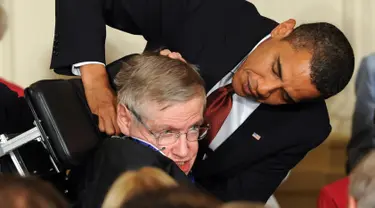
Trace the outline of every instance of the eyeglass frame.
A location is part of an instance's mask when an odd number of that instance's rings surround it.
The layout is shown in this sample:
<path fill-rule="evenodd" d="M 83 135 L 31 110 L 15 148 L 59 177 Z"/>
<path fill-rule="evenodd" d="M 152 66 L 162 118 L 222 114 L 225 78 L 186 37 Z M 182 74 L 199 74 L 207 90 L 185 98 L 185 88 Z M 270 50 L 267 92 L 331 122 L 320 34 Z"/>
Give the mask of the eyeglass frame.
<path fill-rule="evenodd" d="M 177 133 L 173 131 L 171 134 L 175 134 L 175 141 L 169 144 L 163 144 L 166 145 L 170 145 L 174 144 L 180 139 L 181 135 L 185 135 L 187 140 L 187 141 L 192 142 L 203 140 L 207 134 L 209 129 L 210 129 L 210 125 L 207 123 L 202 125 L 204 125 L 205 126 L 200 125 L 197 131 L 198 131 L 198 135 L 197 139 L 192 141 L 188 139 L 188 137 L 189 129 L 188 131 L 184 133 L 180 132 Z M 148 132 L 150 134 L 154 137 L 158 144 L 160 140 L 159 140 L 165 131 L 169 131 L 167 130 L 162 130 L 161 133 L 155 133 L 149 128 L 147 124 L 144 123 L 140 115 L 132 109 L 128 108 L 127 108 L 134 116 L 137 120 L 140 124 L 141 123 Z M 202 135 L 199 134 L 201 134 L 200 131 L 201 128 L 206 128 L 206 129 Z"/>

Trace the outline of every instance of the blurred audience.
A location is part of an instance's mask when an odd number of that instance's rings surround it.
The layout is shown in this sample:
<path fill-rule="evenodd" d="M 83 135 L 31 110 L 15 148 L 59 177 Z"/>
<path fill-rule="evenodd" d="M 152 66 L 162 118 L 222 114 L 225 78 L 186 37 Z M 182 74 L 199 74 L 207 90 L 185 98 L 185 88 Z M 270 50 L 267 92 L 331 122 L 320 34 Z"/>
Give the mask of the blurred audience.
<path fill-rule="evenodd" d="M 246 201 L 230 202 L 224 204 L 203 192 L 194 188 L 188 187 L 177 187 L 179 186 L 173 178 L 160 169 L 151 167 L 144 167 L 137 171 L 127 171 L 118 178 L 111 187 L 104 201 L 102 208 L 139 207 L 170 207 L 203 208 L 207 207 L 228 208 L 265 208 L 264 204 L 247 202 Z M 147 196 L 147 200 L 143 198 Z M 152 196 L 149 199 L 148 196 Z"/>
<path fill-rule="evenodd" d="M 23 89 L 12 83 L 0 78 L 0 96 L 1 100 L 0 105 L 0 134 L 11 134 L 22 133 L 27 130 L 33 127 L 33 121 L 34 119 L 30 110 L 29 109 L 25 99 L 22 97 L 23 93 Z"/>
<path fill-rule="evenodd" d="M 138 194 L 131 198 L 122 205 L 121 208 L 265 208 L 264 204 L 247 202 L 243 201 L 234 202 L 230 202 L 224 203 L 211 196 L 192 187 L 180 186 L 174 187 L 167 187 L 156 190 L 142 192 Z"/>
<path fill-rule="evenodd" d="M 272 206 L 268 206 L 261 203 L 250 202 L 244 201 L 236 201 L 232 202 L 228 202 L 218 207 L 221 208 L 273 208 Z"/>
<path fill-rule="evenodd" d="M 122 204 L 127 201 L 132 197 L 143 192 L 150 191 L 156 191 L 159 189 L 169 187 L 173 187 L 177 186 L 177 182 L 170 176 L 163 171 L 157 168 L 149 167 L 144 167 L 137 171 L 128 171 L 121 175 L 114 183 L 107 194 L 102 207 L 107 208 L 121 207 Z"/>
<path fill-rule="evenodd" d="M 68 206 L 67 202 L 53 186 L 48 183 L 36 178 L 32 177 L 27 177 L 27 178 L 11 175 L 0 175 L 0 206 L 6 208 L 67 208 Z"/>
<path fill-rule="evenodd" d="M 362 158 L 365 155 L 372 149 L 375 148 L 374 125 L 375 101 L 375 53 L 370 55 L 363 58 L 360 65 L 355 83 L 355 88 L 356 100 L 354 112 L 353 116 L 352 129 L 352 136 L 347 148 L 348 157 L 347 164 L 347 172 L 349 173 Z"/>
<path fill-rule="evenodd" d="M 327 185 L 322 188 L 319 194 L 319 196 L 317 202 L 317 207 L 320 208 L 347 208 L 348 202 L 348 193 L 349 179 L 350 178 L 346 177 L 341 179 Z"/>
<path fill-rule="evenodd" d="M 127 201 L 123 204 L 122 208 L 211 208 L 218 207 L 222 203 L 214 198 L 201 192 L 195 188 L 182 186 L 176 186 L 178 187 L 161 188 L 155 191 L 151 191 L 143 192 L 135 196 Z"/>
<path fill-rule="evenodd" d="M 20 86 L 14 83 L 0 77 L 0 83 L 4 84 L 5 85 L 12 91 L 16 92 L 18 96 L 19 97 L 23 97 L 24 95 L 24 89 Z"/>
<path fill-rule="evenodd" d="M 375 150 L 373 150 L 361 160 L 361 161 L 352 171 L 349 177 L 349 208 L 375 208 Z"/>
<path fill-rule="evenodd" d="M 367 186 L 365 180 L 371 180 L 371 173 L 370 169 L 364 169 L 364 163 L 368 163 L 372 160 L 375 164 L 375 160 L 370 157 L 366 160 L 362 160 L 371 150 L 375 148 L 374 122 L 375 116 L 375 53 L 374 53 L 362 58 L 355 82 L 355 87 L 356 101 L 353 115 L 352 130 L 352 136 L 347 147 L 347 153 L 348 157 L 346 167 L 347 172 L 351 177 L 346 177 L 336 181 L 323 187 L 318 198 L 318 208 L 328 208 L 332 207 L 341 208 L 346 208 L 348 203 L 348 191 L 353 196 L 351 192 L 354 191 L 355 195 L 358 197 L 366 192 L 364 187 L 368 188 L 372 186 Z M 353 170 L 360 161 L 364 161 L 357 169 Z M 347 190 L 350 182 L 351 189 Z M 361 206 L 365 208 L 370 206 Z M 350 181 L 355 178 L 355 181 Z M 361 197 L 363 201 L 365 199 Z M 352 207 L 356 207 L 353 204 Z"/>
<path fill-rule="evenodd" d="M 265 208 L 264 204 L 247 202 L 246 201 L 230 202 L 224 204 L 211 196 L 195 188 L 183 186 L 179 186 L 175 180 L 163 171 L 161 169 L 150 167 L 144 167 L 137 171 L 128 171 L 121 175 L 114 183 L 108 193 L 103 204 L 102 208 L 130 208 L 135 207 L 144 208 L 151 207 L 156 208 L 160 207 L 171 208 L 178 207 L 185 208 L 215 208 Z"/>

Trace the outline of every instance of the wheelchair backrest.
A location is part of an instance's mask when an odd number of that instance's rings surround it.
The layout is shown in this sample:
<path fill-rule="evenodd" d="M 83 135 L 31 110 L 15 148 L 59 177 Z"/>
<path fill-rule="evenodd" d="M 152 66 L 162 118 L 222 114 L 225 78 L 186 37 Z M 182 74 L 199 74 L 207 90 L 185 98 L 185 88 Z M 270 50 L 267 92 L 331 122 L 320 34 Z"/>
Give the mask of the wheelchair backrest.
<path fill-rule="evenodd" d="M 106 136 L 98 131 L 98 120 L 97 116 L 92 114 L 89 108 L 85 97 L 83 85 L 81 79 L 75 79 L 65 80 L 59 79 L 57 80 L 43 80 L 35 83 L 25 89 L 25 98 L 35 118 L 36 124 L 41 132 L 47 148 L 57 163 L 64 168 L 68 168 L 80 164 L 89 154 Z M 114 78 L 121 67 L 121 63 L 133 55 L 128 55 L 108 65 L 107 70 L 111 86 L 115 87 L 113 83 Z"/>
<path fill-rule="evenodd" d="M 41 132 L 46 145 L 55 160 L 61 165 L 66 168 L 77 165 L 84 159 L 87 155 L 101 140 L 101 136 L 96 125 L 95 117 L 91 113 L 86 102 L 81 79 L 72 79 L 70 80 L 45 80 L 37 82 L 33 84 L 25 90 L 25 97 L 35 118 L 36 124 Z"/>

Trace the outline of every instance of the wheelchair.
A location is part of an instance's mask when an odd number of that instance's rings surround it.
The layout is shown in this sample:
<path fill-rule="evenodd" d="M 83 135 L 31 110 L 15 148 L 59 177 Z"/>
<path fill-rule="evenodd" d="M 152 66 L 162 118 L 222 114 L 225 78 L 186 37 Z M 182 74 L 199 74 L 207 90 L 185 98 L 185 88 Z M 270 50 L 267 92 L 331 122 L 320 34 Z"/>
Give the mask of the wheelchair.
<path fill-rule="evenodd" d="M 67 196 L 69 192 L 69 171 L 73 168 L 77 167 L 83 163 L 107 136 L 100 132 L 97 126 L 98 122 L 97 116 L 92 114 L 86 101 L 82 81 L 78 78 L 65 80 L 61 79 L 51 80 L 44 80 L 34 83 L 25 89 L 25 98 L 32 113 L 34 118 L 34 127 L 29 130 L 18 135 L 0 135 L 0 159 L 7 158 L 7 164 L 11 167 L 9 172 L 23 176 L 37 176 L 51 181 L 61 192 Z M 115 76 L 121 67 L 121 63 L 133 55 L 128 55 L 108 65 L 107 70 L 110 83 L 115 90 L 113 81 Z M 33 155 L 32 160 L 30 163 L 30 155 Z"/>

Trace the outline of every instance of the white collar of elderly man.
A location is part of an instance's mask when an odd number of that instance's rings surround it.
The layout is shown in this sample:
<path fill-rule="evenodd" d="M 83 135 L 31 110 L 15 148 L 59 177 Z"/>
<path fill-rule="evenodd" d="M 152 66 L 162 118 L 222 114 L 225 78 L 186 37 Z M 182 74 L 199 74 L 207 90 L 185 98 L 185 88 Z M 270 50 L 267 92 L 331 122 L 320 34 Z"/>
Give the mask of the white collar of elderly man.
<path fill-rule="evenodd" d="M 197 70 L 194 66 L 181 61 L 158 55 L 146 54 L 134 56 L 125 62 L 116 77 L 115 82 L 117 86 L 118 93 L 117 122 L 121 132 L 125 135 L 135 140 L 140 141 L 174 161 L 177 165 L 185 174 L 189 173 L 195 161 L 198 150 L 198 140 L 203 138 L 209 127 L 204 124 L 203 114 L 206 100 L 206 95 L 204 87 L 204 83 Z"/>

